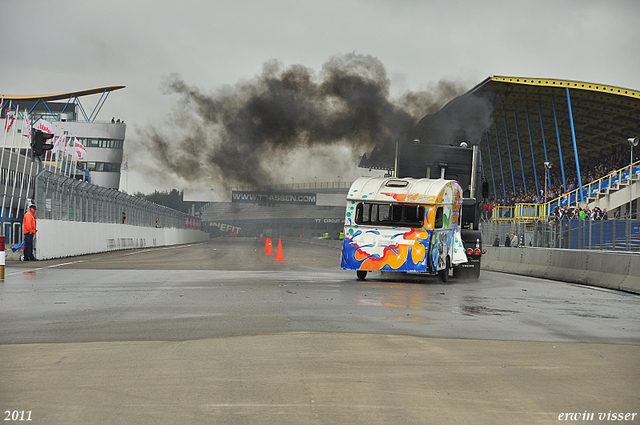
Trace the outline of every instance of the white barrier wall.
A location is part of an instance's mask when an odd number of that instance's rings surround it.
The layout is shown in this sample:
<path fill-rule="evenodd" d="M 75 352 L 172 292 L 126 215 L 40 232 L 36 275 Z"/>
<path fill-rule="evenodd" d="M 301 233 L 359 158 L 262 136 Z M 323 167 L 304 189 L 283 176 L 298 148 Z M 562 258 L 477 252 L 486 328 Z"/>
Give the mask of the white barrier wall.
<path fill-rule="evenodd" d="M 593 250 L 571 250 L 561 249 L 486 247 L 487 251 L 482 260 L 482 269 L 584 284 L 625 291 L 640 294 L 640 254 L 636 253 L 599 251 Z"/>
<path fill-rule="evenodd" d="M 35 240 L 36 258 L 41 259 L 57 258 L 124 249 L 163 246 L 199 242 L 209 240 L 209 234 L 196 229 L 156 228 L 151 228 L 112 223 L 93 223 L 37 219 L 37 232 Z"/>

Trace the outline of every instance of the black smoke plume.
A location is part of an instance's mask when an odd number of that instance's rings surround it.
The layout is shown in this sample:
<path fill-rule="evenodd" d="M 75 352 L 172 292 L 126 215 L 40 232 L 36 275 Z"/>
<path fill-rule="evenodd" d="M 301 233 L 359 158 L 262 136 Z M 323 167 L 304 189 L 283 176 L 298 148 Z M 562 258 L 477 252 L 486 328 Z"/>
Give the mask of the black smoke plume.
<path fill-rule="evenodd" d="M 166 80 L 165 93 L 179 96 L 179 106 L 173 114 L 172 128 L 165 133 L 150 128 L 143 133 L 145 147 L 155 156 L 161 167 L 190 182 L 199 183 L 205 187 L 256 186 L 277 180 L 279 168 L 286 167 L 291 154 L 303 150 L 318 151 L 318 158 L 326 160 L 326 148 L 340 147 L 351 154 L 350 162 L 355 166 L 360 155 L 391 140 L 407 141 L 418 120 L 426 114 L 437 111 L 447 101 L 463 92 L 459 85 L 444 82 L 427 91 L 407 93 L 394 102 L 389 98 L 390 82 L 383 64 L 374 57 L 352 53 L 330 58 L 319 73 L 300 65 L 285 67 L 275 60 L 265 63 L 261 74 L 253 79 L 207 93 L 183 81 L 179 75 L 173 74 Z"/>

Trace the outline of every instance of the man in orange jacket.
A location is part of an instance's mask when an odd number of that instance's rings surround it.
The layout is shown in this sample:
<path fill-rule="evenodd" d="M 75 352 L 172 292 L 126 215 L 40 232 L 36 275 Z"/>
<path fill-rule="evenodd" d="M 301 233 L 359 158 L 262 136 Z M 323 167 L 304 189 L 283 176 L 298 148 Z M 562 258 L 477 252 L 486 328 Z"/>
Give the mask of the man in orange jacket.
<path fill-rule="evenodd" d="M 24 246 L 24 261 L 37 261 L 33 254 L 33 243 L 34 237 L 36 233 L 36 222 L 35 217 L 36 207 L 35 205 L 31 205 L 28 210 L 23 219 L 23 229 L 25 245 Z"/>

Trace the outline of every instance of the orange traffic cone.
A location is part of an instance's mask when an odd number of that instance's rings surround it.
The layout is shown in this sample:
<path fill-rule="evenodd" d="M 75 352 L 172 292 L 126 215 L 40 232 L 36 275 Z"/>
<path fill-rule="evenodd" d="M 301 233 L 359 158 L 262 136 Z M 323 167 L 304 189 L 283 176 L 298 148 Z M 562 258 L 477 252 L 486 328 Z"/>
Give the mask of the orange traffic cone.
<path fill-rule="evenodd" d="M 269 255 L 267 256 L 273 255 L 272 248 L 272 240 L 269 238 L 266 239 L 265 248 L 265 255 Z"/>
<path fill-rule="evenodd" d="M 279 241 L 276 254 L 274 261 L 284 261 L 283 254 L 282 244 L 280 238 Z"/>

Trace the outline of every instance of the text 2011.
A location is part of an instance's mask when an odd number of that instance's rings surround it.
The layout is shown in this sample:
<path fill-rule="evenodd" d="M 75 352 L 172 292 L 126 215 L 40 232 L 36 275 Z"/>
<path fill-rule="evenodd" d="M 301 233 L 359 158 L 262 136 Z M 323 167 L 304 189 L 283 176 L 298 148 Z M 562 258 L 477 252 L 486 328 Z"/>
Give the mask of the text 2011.
<path fill-rule="evenodd" d="M 12 411 L 8 410 L 4 412 L 6 416 L 5 416 L 4 420 L 7 421 L 31 421 L 31 411 L 22 411 L 14 410 Z"/>

